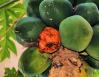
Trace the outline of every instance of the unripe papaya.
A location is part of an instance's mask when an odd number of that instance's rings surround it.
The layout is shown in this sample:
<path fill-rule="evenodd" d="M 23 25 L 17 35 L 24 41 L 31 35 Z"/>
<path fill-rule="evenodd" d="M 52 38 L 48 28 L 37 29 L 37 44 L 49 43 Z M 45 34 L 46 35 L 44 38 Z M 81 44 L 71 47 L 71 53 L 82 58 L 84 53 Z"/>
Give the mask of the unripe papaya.
<path fill-rule="evenodd" d="M 34 48 L 30 48 L 25 51 L 24 52 L 21 56 L 19 61 L 18 65 L 20 72 L 24 74 L 25 76 L 30 77 L 40 74 L 41 74 L 49 67 L 51 63 L 49 59 L 49 54 L 44 53 L 40 53 L 40 50 L 36 47 L 32 47 Z"/>
<path fill-rule="evenodd" d="M 71 16 L 73 11 L 72 4 L 67 0 L 45 0 L 41 2 L 39 8 L 39 10 L 41 17 L 45 22 L 48 26 L 54 25 L 55 26 L 59 26 L 59 23 L 64 19 L 67 17 Z"/>
<path fill-rule="evenodd" d="M 81 15 L 83 17 L 92 25 L 96 24 L 99 18 L 99 13 L 98 8 L 95 3 L 90 3 L 92 2 L 88 3 L 83 3 L 76 6 L 75 11 L 76 16 L 77 15 Z"/>
<path fill-rule="evenodd" d="M 35 43 L 37 40 L 41 31 L 43 30 L 44 26 L 44 25 L 40 19 L 36 18 L 29 17 L 25 17 L 21 19 L 16 23 L 15 29 L 16 39 L 19 43 L 20 43 L 25 46 L 32 46 L 34 43 L 35 45 Z"/>
<path fill-rule="evenodd" d="M 30 0 L 27 8 L 27 15 L 31 17 L 31 16 L 40 17 L 39 8 L 39 4 L 44 0 Z"/>
<path fill-rule="evenodd" d="M 85 61 L 92 67 L 96 69 L 99 69 L 99 60 L 97 60 L 92 57 L 88 55 L 84 56 Z"/>
<path fill-rule="evenodd" d="M 90 2 L 94 2 L 97 6 L 99 9 L 99 0 L 89 0 Z"/>
<path fill-rule="evenodd" d="M 99 26 L 94 26 L 93 29 L 94 32 L 93 37 L 91 41 L 86 50 L 89 55 L 97 60 L 99 60 Z"/>
<path fill-rule="evenodd" d="M 93 31 L 92 28 L 88 22 L 82 17 L 78 15 L 74 15 L 74 16 L 69 17 L 63 20 L 60 24 L 59 30 L 60 32 L 61 41 L 64 46 L 72 50 L 78 51 L 82 51 L 87 47 L 90 42 L 93 35 Z"/>

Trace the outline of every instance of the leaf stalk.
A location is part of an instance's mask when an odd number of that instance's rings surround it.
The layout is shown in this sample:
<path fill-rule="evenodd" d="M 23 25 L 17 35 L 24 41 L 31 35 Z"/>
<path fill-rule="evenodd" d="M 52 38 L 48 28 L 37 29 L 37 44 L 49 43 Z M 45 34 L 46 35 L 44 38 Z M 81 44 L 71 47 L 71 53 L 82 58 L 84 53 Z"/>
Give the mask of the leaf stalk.
<path fill-rule="evenodd" d="M 6 6 L 7 6 L 15 2 L 20 1 L 18 0 L 11 0 L 7 2 L 0 5 L 0 9 L 5 7 Z"/>

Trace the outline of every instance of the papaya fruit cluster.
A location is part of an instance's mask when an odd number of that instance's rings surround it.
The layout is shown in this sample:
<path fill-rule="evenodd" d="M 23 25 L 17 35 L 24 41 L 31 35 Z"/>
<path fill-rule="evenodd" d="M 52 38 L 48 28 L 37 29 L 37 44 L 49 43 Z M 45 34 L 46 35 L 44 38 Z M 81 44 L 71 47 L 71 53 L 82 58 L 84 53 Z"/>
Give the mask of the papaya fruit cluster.
<path fill-rule="evenodd" d="M 97 0 L 29 0 L 28 5 L 26 10 L 27 14 L 27 17 L 25 17 L 17 21 L 15 28 L 16 40 L 21 44 L 24 46 L 28 47 L 28 48 L 22 55 L 19 61 L 19 69 L 24 75 L 29 77 L 34 76 L 34 77 L 37 75 L 42 77 L 46 77 L 44 73 L 50 67 L 51 63 L 51 62 L 48 56 L 55 52 L 62 46 L 69 49 L 74 51 L 80 54 L 84 52 L 85 54 L 80 56 L 94 69 L 99 69 L 99 26 L 99 9 L 98 11 L 99 5 L 99 1 Z M 86 76 L 81 76 L 84 77 Z"/>

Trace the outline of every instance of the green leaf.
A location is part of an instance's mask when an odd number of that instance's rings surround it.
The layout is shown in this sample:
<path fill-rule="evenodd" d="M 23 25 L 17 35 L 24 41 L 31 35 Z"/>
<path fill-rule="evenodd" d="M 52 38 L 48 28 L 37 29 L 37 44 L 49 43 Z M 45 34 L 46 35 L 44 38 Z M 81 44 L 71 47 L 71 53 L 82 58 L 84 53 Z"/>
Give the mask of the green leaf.
<path fill-rule="evenodd" d="M 7 3 L 3 3 L 5 4 L 7 4 L 2 7 L 0 7 L 0 62 L 4 60 L 5 60 L 5 59 L 10 57 L 10 52 L 14 52 L 12 53 L 17 54 L 16 46 L 15 45 L 11 38 L 15 39 L 15 35 L 14 30 L 15 22 L 23 16 L 24 16 L 25 12 L 25 10 L 22 4 L 17 0 L 12 0 L 12 1 L 12 2 L 11 1 L 11 0 L 9 0 Z M 3 1 L 3 0 L 0 1 L 0 2 Z M 8 2 L 11 2 L 12 3 L 10 3 Z M 18 2 L 15 2 L 16 1 Z"/>
<path fill-rule="evenodd" d="M 5 73 L 4 77 L 23 77 L 23 75 L 18 71 L 14 68 L 10 69 L 11 68 L 5 68 Z"/>
<path fill-rule="evenodd" d="M 9 16 L 9 19 L 12 20 L 11 22 L 9 20 L 9 23 L 14 22 L 13 21 L 14 20 L 18 19 L 17 18 L 16 14 L 10 9 L 7 9 L 7 12 Z"/>
<path fill-rule="evenodd" d="M 8 34 L 12 36 L 9 36 L 15 39 L 16 37 L 15 33 L 12 29 L 11 32 L 10 30 Z"/>
<path fill-rule="evenodd" d="M 4 3 L 10 1 L 8 0 L 1 0 L 0 3 L 0 5 Z"/>
<path fill-rule="evenodd" d="M 0 61 L 2 61 L 6 58 L 9 58 L 10 54 L 7 49 L 3 49 L 3 51 L 1 48 L 0 53 Z M 5 52 L 4 53 L 4 51 L 5 51 Z"/>
<path fill-rule="evenodd" d="M 8 47 L 13 53 L 17 54 L 17 50 L 15 45 L 12 40 L 8 40 L 8 41 L 7 45 L 8 43 Z"/>

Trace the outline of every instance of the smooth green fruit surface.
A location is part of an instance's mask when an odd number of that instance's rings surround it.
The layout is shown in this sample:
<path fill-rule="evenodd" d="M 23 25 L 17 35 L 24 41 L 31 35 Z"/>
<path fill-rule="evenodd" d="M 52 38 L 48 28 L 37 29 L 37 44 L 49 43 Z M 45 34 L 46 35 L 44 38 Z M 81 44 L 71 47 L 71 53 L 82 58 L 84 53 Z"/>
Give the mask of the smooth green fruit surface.
<path fill-rule="evenodd" d="M 34 45 L 34 42 L 36 42 L 38 37 L 40 33 L 43 29 L 45 27 L 41 20 L 37 18 L 27 17 L 20 19 L 16 24 L 15 30 L 16 36 L 17 41 L 23 45 L 28 46 L 29 45 L 30 47 L 33 43 Z"/>
<path fill-rule="evenodd" d="M 97 6 L 99 9 L 99 0 L 89 0 L 90 2 L 94 2 Z"/>
<path fill-rule="evenodd" d="M 93 37 L 89 45 L 86 50 L 89 55 L 94 58 L 98 60 L 99 60 L 99 26 L 94 26 L 93 29 L 94 32 Z"/>
<path fill-rule="evenodd" d="M 88 22 L 82 17 L 78 15 L 74 15 L 74 16 L 69 17 L 63 20 L 60 25 L 59 29 L 60 33 L 61 41 L 64 46 L 72 50 L 79 51 L 83 51 L 88 45 L 91 40 L 92 36 L 93 36 L 93 32 L 92 28 Z"/>
<path fill-rule="evenodd" d="M 31 16 L 40 17 L 39 8 L 40 3 L 44 0 L 30 0 L 27 8 L 27 12 L 28 16 Z"/>
<path fill-rule="evenodd" d="M 67 17 L 71 16 L 73 11 L 72 4 L 67 0 L 45 0 L 41 2 L 39 7 L 39 11 L 42 18 L 48 26 L 52 26 L 55 25 L 55 26 L 59 24 L 61 21 Z"/>
<path fill-rule="evenodd" d="M 49 55 L 45 53 L 40 53 L 40 50 L 38 48 L 34 47 L 32 48 L 30 48 L 25 51 L 22 55 L 19 61 L 19 65 L 17 66 L 19 66 L 19 70 L 25 75 L 29 77 L 34 76 L 40 74 L 41 74 L 49 67 L 51 63 L 49 59 Z"/>
<path fill-rule="evenodd" d="M 99 14 L 98 7 L 97 8 L 96 4 L 92 3 L 84 3 L 77 5 L 75 12 L 76 15 L 81 15 L 83 17 L 92 25 L 96 24 L 99 18 Z"/>

